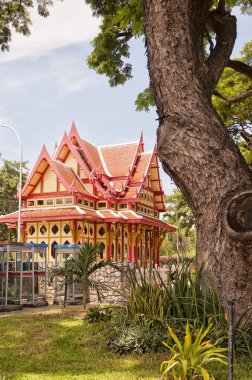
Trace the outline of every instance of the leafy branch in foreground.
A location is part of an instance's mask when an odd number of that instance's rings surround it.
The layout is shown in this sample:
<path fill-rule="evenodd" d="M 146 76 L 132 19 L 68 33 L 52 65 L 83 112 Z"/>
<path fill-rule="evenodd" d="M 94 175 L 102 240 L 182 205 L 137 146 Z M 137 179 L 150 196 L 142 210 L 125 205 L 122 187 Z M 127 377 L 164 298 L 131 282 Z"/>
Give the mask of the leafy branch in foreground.
<path fill-rule="evenodd" d="M 53 5 L 53 0 L 39 0 L 35 1 L 31 0 L 5 0 L 0 2 L 0 47 L 2 51 L 9 51 L 9 45 L 13 31 L 22 34 L 26 36 L 30 35 L 30 27 L 32 23 L 30 13 L 31 9 L 37 4 L 37 10 L 39 15 L 46 17 L 49 15 L 49 7 Z"/>

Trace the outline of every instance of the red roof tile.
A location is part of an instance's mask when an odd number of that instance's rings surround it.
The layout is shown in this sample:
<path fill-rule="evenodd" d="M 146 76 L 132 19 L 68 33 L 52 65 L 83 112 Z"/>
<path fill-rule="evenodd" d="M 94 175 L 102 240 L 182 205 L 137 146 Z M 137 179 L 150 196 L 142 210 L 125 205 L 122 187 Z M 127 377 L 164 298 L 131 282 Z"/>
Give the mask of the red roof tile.
<path fill-rule="evenodd" d="M 138 195 L 141 188 L 140 186 L 136 187 L 138 186 L 131 186 L 133 187 L 129 187 L 126 192 L 124 197 L 125 199 L 129 199 L 136 198 Z"/>
<path fill-rule="evenodd" d="M 61 162 L 54 161 L 54 163 L 62 176 L 68 184 L 70 188 L 74 191 L 74 190 L 85 195 L 91 195 L 84 187 L 84 186 L 81 181 L 76 175 L 72 169 L 64 164 L 60 163 Z"/>
<path fill-rule="evenodd" d="M 152 153 L 150 152 L 147 153 L 143 153 L 139 156 L 139 160 L 137 162 L 135 170 L 133 173 L 133 177 L 131 181 L 131 183 L 137 183 L 142 181 L 144 176 L 147 174 L 147 170 L 150 164 L 151 156 L 152 158 Z"/>
<path fill-rule="evenodd" d="M 90 143 L 85 140 L 81 139 L 82 143 L 85 147 L 89 154 L 97 170 L 99 168 L 102 173 L 104 173 L 104 168 L 103 168 L 101 160 L 99 155 L 98 148 L 94 145 Z"/>
<path fill-rule="evenodd" d="M 133 143 L 125 144 L 99 147 L 101 153 L 108 171 L 111 177 L 117 177 L 126 176 L 129 174 L 129 170 L 134 160 L 138 147 L 138 141 Z"/>
<path fill-rule="evenodd" d="M 32 210 L 33 209 L 23 209 L 21 213 L 21 221 L 31 221 L 35 220 L 39 221 L 44 220 L 56 220 L 60 219 L 62 220 L 67 218 L 72 219 L 80 219 L 97 220 L 102 219 L 98 217 L 95 211 L 89 210 L 84 209 L 77 206 L 73 207 L 51 208 L 40 208 Z M 0 223 L 14 222 L 17 221 L 18 215 L 18 211 L 7 215 L 0 216 Z"/>

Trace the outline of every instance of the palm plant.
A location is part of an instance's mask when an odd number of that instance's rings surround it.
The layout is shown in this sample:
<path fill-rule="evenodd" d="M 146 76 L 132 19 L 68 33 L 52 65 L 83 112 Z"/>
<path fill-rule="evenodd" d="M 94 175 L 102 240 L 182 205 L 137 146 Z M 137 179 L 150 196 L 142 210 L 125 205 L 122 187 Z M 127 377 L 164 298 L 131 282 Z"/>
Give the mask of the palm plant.
<path fill-rule="evenodd" d="M 107 266 L 112 266 L 116 269 L 116 265 L 110 260 L 106 260 L 96 261 L 97 254 L 99 251 L 100 243 L 93 244 L 88 241 L 80 248 L 80 251 L 75 258 L 71 258 L 66 261 L 68 269 L 69 269 L 75 279 L 74 281 L 82 283 L 83 289 L 83 303 L 84 309 L 89 301 L 89 291 L 90 287 L 95 288 L 99 298 L 99 291 L 107 286 L 98 282 L 91 278 L 91 275 L 98 270 Z"/>

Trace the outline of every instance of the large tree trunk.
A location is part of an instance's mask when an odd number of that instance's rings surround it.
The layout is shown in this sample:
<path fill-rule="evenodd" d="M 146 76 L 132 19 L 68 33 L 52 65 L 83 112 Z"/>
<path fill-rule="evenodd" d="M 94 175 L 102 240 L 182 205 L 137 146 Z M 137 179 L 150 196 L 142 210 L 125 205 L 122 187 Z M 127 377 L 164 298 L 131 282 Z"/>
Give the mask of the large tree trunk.
<path fill-rule="evenodd" d="M 171 176 L 184 194 L 196 217 L 197 243 L 197 261 L 213 273 L 224 304 L 230 299 L 236 299 L 238 315 L 252 305 L 252 225 L 250 217 L 252 209 L 252 177 L 251 172 L 211 104 L 211 95 L 222 72 L 231 54 L 236 35 L 236 20 L 234 16 L 222 15 L 220 21 L 217 14 L 209 14 L 209 0 L 144 0 L 144 24 L 151 84 L 159 114 L 159 126 L 157 134 L 159 157 L 166 172 Z M 216 47 L 206 62 L 203 50 L 203 39 L 204 29 L 207 22 L 215 23 L 218 35 Z M 248 214 L 247 205 L 250 210 Z"/>

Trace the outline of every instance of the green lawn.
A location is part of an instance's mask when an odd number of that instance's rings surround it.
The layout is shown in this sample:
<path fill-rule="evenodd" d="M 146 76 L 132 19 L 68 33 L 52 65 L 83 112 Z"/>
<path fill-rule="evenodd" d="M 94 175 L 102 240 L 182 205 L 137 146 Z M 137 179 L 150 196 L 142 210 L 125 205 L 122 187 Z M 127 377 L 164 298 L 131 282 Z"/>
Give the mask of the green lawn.
<path fill-rule="evenodd" d="M 154 354 L 118 356 L 107 351 L 104 342 L 104 330 L 106 325 L 91 325 L 83 322 L 83 313 L 81 309 L 74 308 L 65 310 L 61 309 L 20 314 L 16 316 L 0 318 L 0 379 L 46 380 L 51 379 L 57 380 L 61 379 L 96 380 L 138 380 L 143 379 L 147 380 L 160 379 L 159 371 L 160 362 L 167 356 L 163 354 Z M 252 380 L 252 364 L 249 364 L 249 360 L 245 360 L 242 364 L 236 364 L 235 373 L 235 380 Z M 227 369 L 219 367 L 214 369 L 216 380 L 227 380 Z"/>

